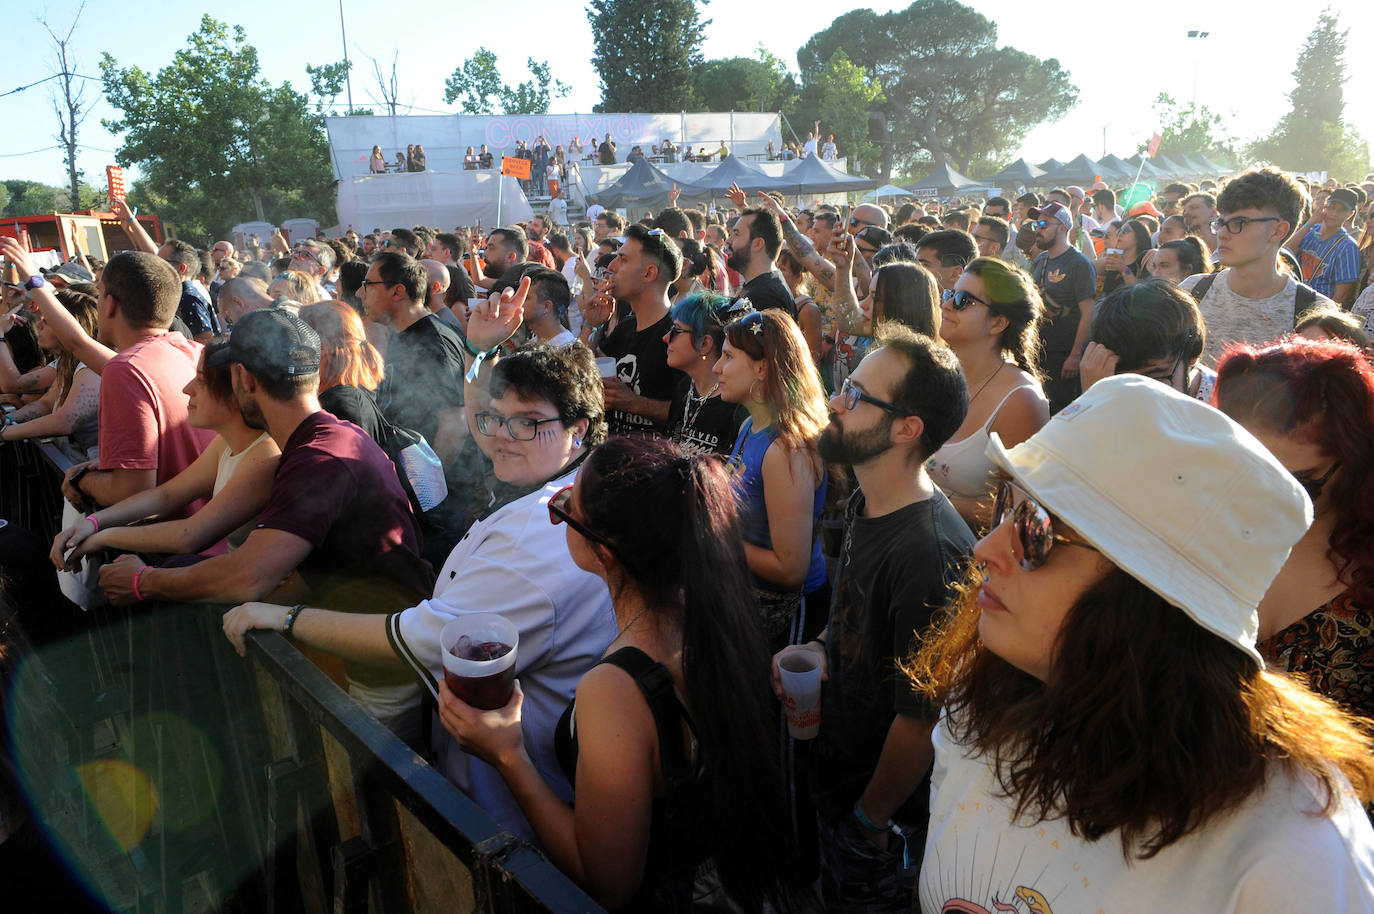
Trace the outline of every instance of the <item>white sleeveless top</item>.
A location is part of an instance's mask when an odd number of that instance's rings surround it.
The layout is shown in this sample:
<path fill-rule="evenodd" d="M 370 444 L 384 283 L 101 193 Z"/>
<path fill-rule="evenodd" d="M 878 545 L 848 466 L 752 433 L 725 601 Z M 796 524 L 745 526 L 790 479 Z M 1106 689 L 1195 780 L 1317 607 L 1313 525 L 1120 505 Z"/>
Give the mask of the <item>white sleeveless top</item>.
<path fill-rule="evenodd" d="M 243 458 L 271 436 L 264 431 L 259 437 L 237 454 L 232 454 L 227 446 L 221 453 L 218 463 L 216 479 L 213 488 L 212 497 L 217 496 L 233 476 Z M 239 547 L 255 527 L 257 519 L 253 518 L 231 533 L 226 538 L 227 547 L 231 551 Z"/>
<path fill-rule="evenodd" d="M 983 426 L 967 437 L 957 442 L 948 442 L 926 461 L 926 469 L 932 479 L 947 496 L 977 499 L 990 493 L 993 465 L 985 453 L 990 436 L 990 430 L 1006 401 L 1017 391 L 1027 388 L 1038 390 L 1035 384 L 1023 383 L 1009 391 L 996 406 Z"/>

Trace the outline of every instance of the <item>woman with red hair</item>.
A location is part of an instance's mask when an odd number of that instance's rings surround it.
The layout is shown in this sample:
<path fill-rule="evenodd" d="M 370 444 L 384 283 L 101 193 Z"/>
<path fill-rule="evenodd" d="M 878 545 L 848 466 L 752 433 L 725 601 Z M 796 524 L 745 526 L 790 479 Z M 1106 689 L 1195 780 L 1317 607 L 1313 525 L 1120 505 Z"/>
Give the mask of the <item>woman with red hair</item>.
<path fill-rule="evenodd" d="M 1260 349 L 1240 345 L 1226 354 L 1219 365 L 1215 403 L 1262 442 L 1306 490 L 1314 506 L 1315 522 L 1292 551 L 1259 607 L 1259 647 L 1274 668 L 1304 676 L 1313 688 L 1367 719 L 1374 719 L 1374 478 L 1368 470 L 1374 460 L 1374 369 L 1358 348 L 1344 341 L 1295 338 Z"/>

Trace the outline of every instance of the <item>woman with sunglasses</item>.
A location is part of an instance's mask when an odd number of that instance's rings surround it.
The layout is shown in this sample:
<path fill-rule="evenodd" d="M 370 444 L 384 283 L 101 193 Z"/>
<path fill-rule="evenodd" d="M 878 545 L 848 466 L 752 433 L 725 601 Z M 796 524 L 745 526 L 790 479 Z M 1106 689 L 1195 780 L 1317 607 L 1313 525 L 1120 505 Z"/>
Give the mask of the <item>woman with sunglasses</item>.
<path fill-rule="evenodd" d="M 594 450 L 577 480 L 548 501 L 551 521 L 566 525 L 567 548 L 579 567 L 603 579 L 610 591 L 619 631 L 599 663 L 580 680 L 575 702 L 563 713 L 555 738 L 560 763 L 575 787 L 572 809 L 549 788 L 529 758 L 521 727 L 521 687 L 504 709 L 482 713 L 442 689 L 440 720 L 460 746 L 490 762 L 508 782 L 552 860 L 608 909 L 619 911 L 684 911 L 690 907 L 696 869 L 710 856 L 725 888 L 744 910 L 757 910 L 763 899 L 794 878 L 790 828 L 779 769 L 769 743 L 768 662 L 753 606 L 736 508 L 726 468 L 665 441 L 616 437 Z"/>
<path fill-rule="evenodd" d="M 1295 547 L 1259 607 L 1260 648 L 1275 669 L 1301 675 L 1316 689 L 1367 720 L 1374 720 L 1374 478 L 1368 470 L 1374 463 L 1374 372 L 1363 352 L 1347 342 L 1295 339 L 1262 349 L 1237 347 L 1224 356 L 1218 370 L 1215 400 L 1219 408 L 1254 434 L 1294 476 L 1314 503 L 1315 522 Z"/>
<path fill-rule="evenodd" d="M 697 454 L 728 454 L 732 451 L 742 420 L 740 406 L 720 398 L 720 382 L 713 372 L 725 340 L 724 327 L 734 319 L 753 310 L 747 302 L 734 300 L 707 292 L 687 296 L 672 307 L 669 314 L 673 324 L 663 339 L 667 344 L 667 365 L 684 374 L 670 402 L 668 421 L 669 437 Z"/>
<path fill-rule="evenodd" d="M 1094 385 L 1032 437 L 1008 452 L 994 436 L 988 451 L 1007 478 L 1000 491 L 992 529 L 975 547 L 976 568 L 941 633 L 926 639 L 910 667 L 914 685 L 945 708 L 934 735 L 931 819 L 918 889 L 922 911 L 1023 910 L 1048 912 L 1169 910 L 1223 912 L 1368 911 L 1374 908 L 1374 834 L 1358 800 L 1374 797 L 1374 747 L 1352 718 L 1293 678 L 1265 669 L 1255 639 L 1263 593 L 1312 520 L 1311 506 L 1297 483 L 1259 442 L 1216 409 L 1137 376 L 1117 376 Z"/>
<path fill-rule="evenodd" d="M 502 359 L 496 349 L 517 331 L 530 282 L 527 276 L 518 287 L 475 307 L 468 324 L 468 343 L 485 354 L 465 387 L 465 410 L 476 441 L 492 462 L 494 477 L 520 494 L 473 524 L 441 568 L 432 598 L 390 616 L 350 614 L 322 608 L 251 603 L 232 609 L 224 618 L 225 635 L 242 654 L 244 632 L 256 628 L 284 631 L 297 641 L 388 674 L 412 673 L 437 702 L 444 673 L 439 635 L 445 624 L 464 612 L 495 612 L 507 617 L 520 630 L 515 672 L 524 694 L 521 716 L 525 746 L 544 783 L 565 803 L 572 800 L 572 785 L 555 758 L 553 732 L 582 675 L 598 660 L 618 632 L 609 594 L 602 579 L 577 567 L 568 551 L 564 531 L 549 524 L 548 500 L 574 482 L 588 451 L 606 438 L 603 387 L 591 353 L 584 347 L 533 347 Z M 448 740 L 438 740 L 434 765 L 500 825 L 525 839 L 536 835 L 502 776 Z"/>
<path fill-rule="evenodd" d="M 814 535 L 826 494 L 826 471 L 817 451 L 817 440 L 828 423 L 828 409 L 817 370 L 796 322 L 783 312 L 772 310 L 750 314 L 727 325 L 721 357 L 714 367 L 723 401 L 746 406 L 749 415 L 740 430 L 730 457 L 739 466 L 735 485 L 741 501 L 746 557 L 754 578 L 765 632 L 774 653 L 824 624 L 823 618 L 807 620 L 803 599 L 822 616 L 829 603 L 823 596 L 827 577 L 819 537 Z"/>
<path fill-rule="evenodd" d="M 993 432 L 1008 446 L 1018 444 L 1040 429 L 1049 418 L 1049 404 L 1041 387 L 1037 361 L 1039 323 L 1043 308 L 1039 292 L 1027 273 L 1000 260 L 980 257 L 968 263 L 953 290 L 944 297 L 939 333 L 958 358 L 970 391 L 969 411 L 954 436 L 926 460 L 927 471 L 974 532 L 987 528 L 995 489 L 994 468 L 984 451 Z"/>

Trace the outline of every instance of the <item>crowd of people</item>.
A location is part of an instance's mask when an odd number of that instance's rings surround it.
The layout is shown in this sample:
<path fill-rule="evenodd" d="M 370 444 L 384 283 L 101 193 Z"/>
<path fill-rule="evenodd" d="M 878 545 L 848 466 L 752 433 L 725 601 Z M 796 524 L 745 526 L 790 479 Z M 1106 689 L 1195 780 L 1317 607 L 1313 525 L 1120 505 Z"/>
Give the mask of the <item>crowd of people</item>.
<path fill-rule="evenodd" d="M 225 636 L 242 654 L 249 630 L 269 629 L 342 659 L 349 693 L 511 832 L 531 841 L 608 910 L 679 911 L 702 903 L 782 911 L 1373 910 L 1374 690 L 1374 379 L 1367 324 L 1374 309 L 1374 183 L 1312 185 L 1274 168 L 1259 168 L 1199 185 L 1169 184 L 1125 209 L 1108 185 L 982 199 L 800 207 L 731 187 L 728 208 L 667 206 L 636 221 L 596 205 L 576 227 L 552 214 L 487 231 L 417 227 L 261 246 L 158 244 L 119 206 L 134 251 L 39 272 L 21 243 L 0 237 L 0 252 L 17 273 L 0 320 L 1 440 L 64 435 L 91 454 L 61 484 L 71 520 L 46 550 L 56 574 L 92 573 L 109 603 L 221 603 Z M 454 693 L 444 675 L 444 625 L 474 612 L 497 613 L 518 631 L 514 692 L 504 706 L 481 710 Z M 815 740 L 785 735 L 780 664 L 817 665 L 824 683 Z M 100 609 L 33 621 L 42 641 L 99 622 Z M 28 536 L 0 528 L 0 569 Z M 583 151 L 533 148 L 549 169 Z"/>

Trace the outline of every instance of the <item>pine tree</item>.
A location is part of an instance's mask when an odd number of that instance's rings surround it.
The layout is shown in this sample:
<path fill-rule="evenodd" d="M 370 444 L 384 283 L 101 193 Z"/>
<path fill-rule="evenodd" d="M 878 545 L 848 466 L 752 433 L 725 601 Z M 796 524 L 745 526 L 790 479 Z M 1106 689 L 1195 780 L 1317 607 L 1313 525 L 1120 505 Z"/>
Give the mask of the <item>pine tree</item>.
<path fill-rule="evenodd" d="M 668 112 L 692 110 L 697 70 L 703 63 L 700 51 L 707 22 L 699 18 L 696 0 L 591 0 L 588 11 L 594 42 L 593 62 L 601 79 L 602 99 L 595 109 L 599 112 Z"/>
<path fill-rule="evenodd" d="M 1250 144 L 1249 151 L 1253 158 L 1272 162 L 1284 168 L 1302 172 L 1327 171 L 1337 178 L 1360 178 L 1370 169 L 1368 144 L 1344 118 L 1344 87 L 1347 77 L 1345 58 L 1349 31 L 1341 28 L 1337 17 L 1329 8 L 1320 14 L 1317 24 L 1305 41 L 1293 72 L 1295 84 L 1289 95 L 1292 110 L 1284 115 L 1270 136 Z"/>

